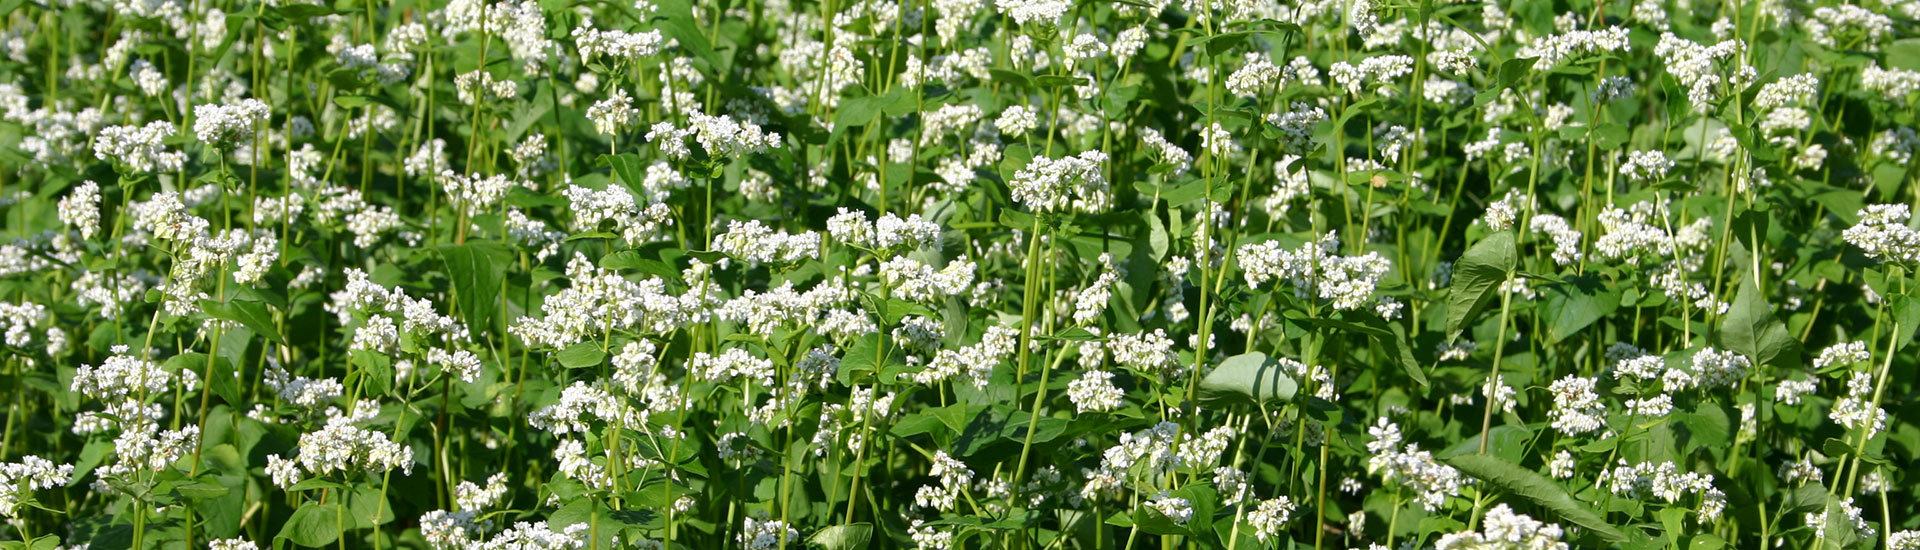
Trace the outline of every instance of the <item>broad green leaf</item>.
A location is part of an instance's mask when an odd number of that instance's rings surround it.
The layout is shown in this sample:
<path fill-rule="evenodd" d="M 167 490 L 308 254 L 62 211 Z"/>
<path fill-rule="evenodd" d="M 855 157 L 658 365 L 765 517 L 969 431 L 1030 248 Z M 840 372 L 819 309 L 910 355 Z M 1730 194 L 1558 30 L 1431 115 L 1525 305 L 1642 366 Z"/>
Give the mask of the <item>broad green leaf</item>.
<path fill-rule="evenodd" d="M 1422 365 L 1413 355 L 1406 328 L 1401 323 L 1375 318 L 1367 321 L 1366 325 L 1386 328 L 1390 334 L 1386 335 L 1373 334 L 1374 341 L 1385 347 L 1388 358 L 1398 364 L 1407 375 L 1423 388 L 1429 385 Z"/>
<path fill-rule="evenodd" d="M 1474 245 L 1455 264 L 1449 296 L 1447 327 L 1449 342 L 1453 341 L 1468 325 L 1496 297 L 1499 288 L 1513 271 L 1517 262 L 1517 254 L 1513 233 L 1502 231 L 1490 235 Z"/>
<path fill-rule="evenodd" d="M 380 490 L 369 485 L 356 488 L 353 492 L 349 504 L 349 508 L 354 524 L 364 528 L 384 525 L 391 522 L 395 519 L 394 510 L 389 501 L 390 496 Z"/>
<path fill-rule="evenodd" d="M 1888 67 L 1920 72 L 1920 38 L 1903 38 L 1894 41 L 1883 49 Z"/>
<path fill-rule="evenodd" d="M 1802 348 L 1798 340 L 1771 314 L 1771 306 L 1756 288 L 1751 277 L 1743 273 L 1738 276 L 1741 282 L 1739 291 L 1728 313 L 1722 318 L 1717 338 L 1722 347 L 1745 355 L 1756 363 L 1792 369 L 1801 367 Z"/>
<path fill-rule="evenodd" d="M 444 245 L 437 249 L 447 269 L 447 275 L 452 281 L 457 297 L 456 304 L 469 328 L 476 333 L 487 331 L 494 327 L 494 318 L 500 302 L 502 289 L 501 281 L 512 260 L 512 253 L 500 244 L 489 242 L 472 242 L 461 245 Z"/>
<path fill-rule="evenodd" d="M 1710 448 L 1723 448 L 1732 442 L 1733 427 L 1727 412 L 1717 404 L 1709 401 L 1700 403 L 1695 411 L 1686 412 L 1675 415 L 1681 426 L 1686 429 L 1686 452 L 1703 447 Z"/>
<path fill-rule="evenodd" d="M 213 318 L 236 322 L 284 346 L 288 343 L 275 328 L 271 314 L 266 306 L 261 302 L 237 300 L 222 302 L 209 299 L 203 299 L 198 302 L 203 312 Z"/>
<path fill-rule="evenodd" d="M 873 527 L 870 523 L 861 522 L 834 526 L 820 530 L 808 539 L 808 543 L 830 550 L 854 550 L 867 548 L 872 539 Z"/>
<path fill-rule="evenodd" d="M 228 487 L 208 481 L 197 481 L 176 486 L 174 490 L 183 498 L 193 501 L 212 499 L 227 495 L 230 491 Z"/>
<path fill-rule="evenodd" d="M 574 369 L 596 367 L 601 365 L 607 354 L 596 342 L 578 342 L 568 347 L 556 354 L 555 359 L 567 368 Z"/>
<path fill-rule="evenodd" d="M 721 60 L 705 32 L 701 29 L 692 12 L 690 0 L 656 0 L 655 26 L 665 35 L 677 41 L 681 48 L 695 57 L 706 61 L 710 67 L 721 68 Z M 683 82 L 678 86 L 686 86 Z"/>
<path fill-rule="evenodd" d="M 876 120 L 883 110 L 901 99 L 900 91 L 896 90 L 886 94 L 875 96 L 865 96 L 842 101 L 835 116 L 834 122 L 836 131 L 843 129 L 864 126 Z"/>
<path fill-rule="evenodd" d="M 1618 123 L 1609 123 L 1594 126 L 1592 136 L 1594 145 L 1601 150 L 1611 151 L 1617 149 L 1629 141 L 1631 134 L 1627 127 Z"/>
<path fill-rule="evenodd" d="M 1597 277 L 1569 278 L 1565 283 L 1551 285 L 1545 288 L 1545 308 L 1540 310 L 1548 321 L 1547 332 L 1549 344 L 1557 344 L 1616 311 L 1620 301 L 1619 291 L 1607 286 Z"/>
<path fill-rule="evenodd" d="M 1628 538 L 1626 534 L 1599 515 L 1591 504 L 1578 501 L 1552 480 L 1536 472 L 1500 458 L 1478 454 L 1465 454 L 1446 459 L 1446 462 L 1466 474 L 1514 495 L 1522 497 L 1555 513 L 1561 519 L 1579 525 L 1612 542 L 1626 542 Z"/>
<path fill-rule="evenodd" d="M 228 403 L 235 406 L 243 405 L 241 383 L 230 361 L 223 357 L 217 358 L 209 370 L 207 353 L 191 352 L 177 355 L 166 360 L 166 367 L 177 372 L 183 370 L 205 375 L 208 388 Z"/>
<path fill-rule="evenodd" d="M 1442 459 L 1472 454 L 1478 454 L 1482 438 L 1487 437 L 1487 453 L 1491 456 L 1511 461 L 1515 461 L 1523 459 L 1527 444 L 1533 439 L 1533 432 L 1521 425 L 1506 424 L 1494 426 L 1487 431 L 1485 436 L 1478 434 L 1466 435 L 1450 446 L 1438 452 L 1436 456 Z"/>
<path fill-rule="evenodd" d="M 1297 390 L 1297 383 L 1285 373 L 1281 365 L 1260 352 L 1253 352 L 1229 357 L 1205 376 L 1200 382 L 1200 390 L 1205 398 L 1213 400 L 1257 405 L 1272 402 L 1283 402 L 1293 398 Z"/>
<path fill-rule="evenodd" d="M 1035 78 L 1034 82 L 1036 86 L 1042 88 L 1072 86 L 1082 86 L 1087 84 L 1087 80 L 1081 77 L 1058 75 L 1043 75 Z"/>
<path fill-rule="evenodd" d="M 1165 260 L 1170 247 L 1170 240 L 1167 228 L 1157 212 L 1149 210 L 1143 213 L 1149 224 L 1149 243 L 1153 261 L 1158 262 Z"/>
<path fill-rule="evenodd" d="M 338 539 L 342 523 L 341 510 L 339 504 L 327 504 L 309 503 L 298 508 L 282 527 L 278 536 L 303 547 L 323 547 L 331 544 Z"/>
<path fill-rule="evenodd" d="M 644 189 L 644 176 L 647 163 L 636 154 L 630 153 L 615 155 L 602 154 L 597 159 L 597 164 L 607 166 L 617 182 L 637 194 L 642 193 Z"/>
<path fill-rule="evenodd" d="M 1507 60 L 1499 66 L 1498 80 L 1503 87 L 1513 87 L 1530 73 L 1538 60 L 1534 58 L 1516 58 Z"/>
<path fill-rule="evenodd" d="M 1851 548 L 1861 538 L 1846 510 L 1843 499 L 1831 498 L 1827 501 L 1824 517 L 1825 529 L 1825 537 L 1819 540 L 1818 550 L 1839 550 Z"/>
<path fill-rule="evenodd" d="M 311 478 L 299 482 L 285 489 L 285 491 L 290 493 L 304 491 L 322 489 L 336 489 L 345 488 L 346 486 L 339 483 L 324 479 L 316 478 Z"/>
<path fill-rule="evenodd" d="M 1893 318 L 1895 322 L 1892 326 L 1899 330 L 1895 340 L 1895 350 L 1901 350 L 1913 343 L 1916 329 L 1920 329 L 1920 300 L 1910 296 L 1897 295 L 1891 297 Z"/>

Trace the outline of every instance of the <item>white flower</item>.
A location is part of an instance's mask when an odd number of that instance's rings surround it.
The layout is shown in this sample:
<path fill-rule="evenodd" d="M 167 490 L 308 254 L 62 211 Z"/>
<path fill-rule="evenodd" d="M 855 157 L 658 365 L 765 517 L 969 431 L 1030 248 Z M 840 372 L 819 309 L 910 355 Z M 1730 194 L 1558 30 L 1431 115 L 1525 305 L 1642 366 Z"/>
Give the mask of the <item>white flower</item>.
<path fill-rule="evenodd" d="M 1384 481 L 1396 482 L 1416 492 L 1415 499 L 1428 511 L 1438 510 L 1449 496 L 1457 496 L 1461 487 L 1470 482 L 1453 467 L 1437 462 L 1429 452 L 1420 450 L 1417 444 L 1409 444 L 1402 448 L 1399 427 L 1380 416 L 1377 424 L 1368 430 L 1375 440 L 1368 443 L 1367 448 L 1372 455 L 1369 459 L 1367 468 L 1370 473 L 1379 473 Z"/>
<path fill-rule="evenodd" d="M 1414 67 L 1414 59 L 1404 55 L 1384 55 L 1364 59 L 1357 66 L 1343 61 L 1335 62 L 1329 69 L 1327 74 L 1349 94 L 1357 95 L 1365 91 L 1376 91 L 1390 98 L 1394 93 L 1391 87 L 1402 77 L 1412 74 Z"/>
<path fill-rule="evenodd" d="M 1101 151 L 1085 151 L 1078 155 L 1056 159 L 1040 156 L 1034 157 L 1025 168 L 1018 170 L 1009 185 L 1012 190 L 1012 198 L 1036 212 L 1058 212 L 1070 210 L 1087 213 L 1105 212 L 1111 205 L 1112 198 L 1103 168 L 1109 157 Z"/>
<path fill-rule="evenodd" d="M 28 491 L 49 489 L 64 486 L 72 475 L 74 466 L 70 464 L 61 465 L 37 456 L 24 456 L 18 463 L 0 463 L 0 516 L 18 521 L 18 508 L 23 494 Z"/>
<path fill-rule="evenodd" d="M 1189 501 L 1184 498 L 1178 497 L 1162 492 L 1147 504 L 1178 525 L 1184 525 L 1190 520 L 1194 512 Z"/>
<path fill-rule="evenodd" d="M 1227 90 L 1236 95 L 1247 97 L 1258 97 L 1260 93 L 1280 80 L 1282 71 L 1280 67 L 1272 63 L 1265 55 L 1255 52 L 1247 52 L 1243 58 L 1242 66 L 1229 75 L 1226 81 Z"/>
<path fill-rule="evenodd" d="M 656 30 L 640 33 L 631 33 L 619 30 L 601 30 L 594 28 L 592 18 L 584 18 L 581 22 L 573 28 L 571 34 L 576 43 L 579 56 L 582 61 L 592 62 L 603 56 L 616 58 L 616 61 L 625 62 L 637 61 L 641 58 L 657 54 L 667 42 L 660 31 Z"/>
<path fill-rule="evenodd" d="M 1075 404 L 1077 412 L 1103 412 L 1117 409 L 1124 405 L 1124 392 L 1111 383 L 1112 373 L 1099 370 L 1090 370 L 1077 379 L 1069 383 L 1068 394 L 1070 401 Z"/>
<path fill-rule="evenodd" d="M 1605 405 L 1595 391 L 1597 379 L 1569 375 L 1554 382 L 1549 388 L 1554 396 L 1554 408 L 1548 413 L 1554 429 L 1570 436 L 1592 432 L 1605 428 Z"/>
<path fill-rule="evenodd" d="M 1568 451 L 1563 449 L 1559 451 L 1554 455 L 1553 459 L 1549 461 L 1548 466 L 1550 476 L 1557 479 L 1569 479 L 1573 477 L 1576 463 L 1572 454 Z"/>
<path fill-rule="evenodd" d="M 1286 495 L 1275 498 L 1261 501 L 1255 509 L 1247 513 L 1247 521 L 1253 527 L 1256 539 L 1264 543 L 1269 539 L 1280 535 L 1296 506 Z"/>
<path fill-rule="evenodd" d="M 616 89 L 610 98 L 596 102 L 587 109 L 586 116 L 594 125 L 596 132 L 602 135 L 614 136 L 632 126 L 638 114 L 632 107 L 632 101 L 624 89 Z"/>
<path fill-rule="evenodd" d="M 1549 71 L 1561 64 L 1583 55 L 1626 51 L 1631 49 L 1628 43 L 1628 29 L 1621 27 L 1608 27 L 1599 31 L 1577 30 L 1561 34 L 1547 35 L 1522 48 L 1515 56 L 1520 58 L 1533 57 L 1537 58 L 1533 67 L 1534 71 Z"/>
<path fill-rule="evenodd" d="M 258 550 L 258 546 L 254 542 L 241 538 L 232 538 L 230 539 L 222 539 L 210 541 L 209 546 L 210 550 Z"/>
<path fill-rule="evenodd" d="M 1282 250 L 1277 241 L 1244 245 L 1239 249 L 1240 265 L 1249 286 L 1258 287 L 1270 281 L 1286 280 L 1293 286 L 1295 297 L 1313 297 L 1330 301 L 1335 309 L 1348 310 L 1357 309 L 1373 304 L 1378 297 L 1375 291 L 1381 279 L 1391 268 L 1391 262 L 1375 251 L 1361 256 L 1340 256 L 1330 253 L 1338 248 L 1338 237 L 1330 232 L 1317 242 L 1304 244 L 1296 250 Z"/>
<path fill-rule="evenodd" d="M 1862 71 L 1860 79 L 1861 85 L 1868 90 L 1880 92 L 1885 101 L 1905 106 L 1916 91 L 1920 91 L 1920 72 L 1904 69 L 1883 69 L 1875 62 L 1870 62 Z"/>
<path fill-rule="evenodd" d="M 1862 249 L 1869 257 L 1882 261 L 1915 262 L 1920 260 L 1920 233 L 1908 225 L 1912 215 L 1907 204 L 1870 204 L 1858 213 L 1860 220 L 1857 224 L 1843 232 L 1843 238 L 1849 243 Z"/>
<path fill-rule="evenodd" d="M 1658 181 L 1666 176 L 1675 163 L 1667 158 L 1664 152 L 1656 150 L 1630 151 L 1627 161 L 1620 166 L 1621 174 L 1635 181 L 1642 182 Z"/>
<path fill-rule="evenodd" d="M 1442 536 L 1435 544 L 1437 550 L 1567 550 L 1571 546 L 1561 541 L 1565 531 L 1557 524 L 1544 523 L 1522 514 L 1514 513 L 1504 502 L 1486 512 L 1482 519 L 1480 532 L 1471 531 L 1451 533 Z"/>
<path fill-rule="evenodd" d="M 775 231 L 765 226 L 759 220 L 730 220 L 727 225 L 727 231 L 715 236 L 711 249 L 745 261 L 749 266 L 764 263 L 779 263 L 790 264 L 806 259 L 818 257 L 820 249 L 820 234 L 812 231 L 789 233 Z"/>
<path fill-rule="evenodd" d="M 258 126 L 266 122 L 271 111 L 266 102 L 250 98 L 235 104 L 226 105 L 206 104 L 195 106 L 194 132 L 199 140 L 217 149 L 226 150 L 237 144 L 251 141 Z"/>
<path fill-rule="evenodd" d="M 1039 125 L 1038 117 L 1034 110 L 1023 104 L 1017 104 L 1005 108 L 995 122 L 995 127 L 1003 134 L 1016 137 L 1021 136 L 1036 129 Z"/>
<path fill-rule="evenodd" d="M 168 151 L 164 143 L 165 139 L 173 135 L 174 127 L 166 121 L 155 121 L 142 126 L 112 126 L 102 129 L 94 141 L 95 154 L 99 159 L 121 164 L 137 172 L 171 172 L 180 170 L 186 158 L 184 154 L 176 151 Z"/>
<path fill-rule="evenodd" d="M 69 227 L 79 231 L 82 239 L 89 239 L 99 230 L 100 216 L 99 204 L 101 200 L 99 184 L 87 179 L 67 196 L 61 199 L 58 204 L 58 214 L 62 222 Z"/>
<path fill-rule="evenodd" d="M 1072 5 L 1070 1 L 1060 0 L 996 0 L 995 5 L 1001 13 L 1021 25 L 1037 24 L 1050 26 L 1058 23 Z"/>

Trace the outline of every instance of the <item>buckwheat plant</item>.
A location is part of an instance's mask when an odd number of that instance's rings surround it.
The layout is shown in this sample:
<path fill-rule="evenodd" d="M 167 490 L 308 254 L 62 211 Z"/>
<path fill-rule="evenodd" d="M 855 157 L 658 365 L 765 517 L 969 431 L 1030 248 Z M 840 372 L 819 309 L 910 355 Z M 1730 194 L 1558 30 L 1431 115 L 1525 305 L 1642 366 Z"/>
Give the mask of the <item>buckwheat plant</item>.
<path fill-rule="evenodd" d="M 1920 549 L 1920 346 L 1919 1 L 1121 0 L 61 0 L 0 5 L 0 550 L 344 549 L 489 550 L 732 549 L 1249 550 Z"/>

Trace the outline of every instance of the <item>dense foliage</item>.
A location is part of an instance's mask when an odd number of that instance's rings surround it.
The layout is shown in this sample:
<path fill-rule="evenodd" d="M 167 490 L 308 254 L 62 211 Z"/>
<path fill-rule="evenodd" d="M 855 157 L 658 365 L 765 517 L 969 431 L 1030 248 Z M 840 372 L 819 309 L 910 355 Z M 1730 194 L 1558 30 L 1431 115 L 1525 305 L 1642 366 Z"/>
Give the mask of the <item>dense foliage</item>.
<path fill-rule="evenodd" d="M 1486 0 L 713 0 L 13 0 L 0 2 L 0 317 L 5 421 L 0 444 L 0 549 L 374 548 L 457 549 L 693 548 L 1322 549 L 1920 549 L 1920 407 L 1916 401 L 1920 184 L 1920 0 Z"/>

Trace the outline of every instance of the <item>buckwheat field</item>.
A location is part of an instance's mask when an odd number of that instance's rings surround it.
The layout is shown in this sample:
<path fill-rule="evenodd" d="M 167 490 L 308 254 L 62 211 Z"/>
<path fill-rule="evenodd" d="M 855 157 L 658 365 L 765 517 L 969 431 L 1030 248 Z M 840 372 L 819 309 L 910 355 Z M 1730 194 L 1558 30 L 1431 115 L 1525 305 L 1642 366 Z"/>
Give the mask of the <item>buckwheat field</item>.
<path fill-rule="evenodd" d="M 1481 550 L 1920 549 L 1920 230 L 1920 0 L 87 0 L 0 0 L 0 409 L 0 550 L 1148 549 Z"/>

